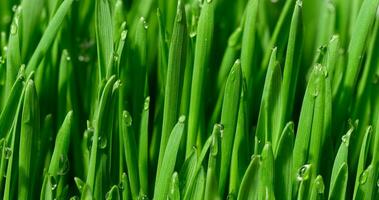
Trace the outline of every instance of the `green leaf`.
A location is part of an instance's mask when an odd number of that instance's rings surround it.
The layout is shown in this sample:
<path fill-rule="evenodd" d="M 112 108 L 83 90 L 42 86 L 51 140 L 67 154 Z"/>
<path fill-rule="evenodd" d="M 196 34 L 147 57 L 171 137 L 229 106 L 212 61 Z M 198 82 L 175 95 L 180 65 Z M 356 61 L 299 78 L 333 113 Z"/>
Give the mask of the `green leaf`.
<path fill-rule="evenodd" d="M 165 152 L 162 162 L 162 166 L 161 169 L 165 169 L 157 172 L 157 177 L 155 185 L 154 194 L 154 199 L 161 200 L 162 200 L 166 199 L 169 192 L 170 179 L 174 171 L 175 164 L 177 159 L 177 156 L 182 135 L 183 135 L 185 124 L 185 116 L 181 116 L 178 122 L 173 129 L 169 138 Z"/>

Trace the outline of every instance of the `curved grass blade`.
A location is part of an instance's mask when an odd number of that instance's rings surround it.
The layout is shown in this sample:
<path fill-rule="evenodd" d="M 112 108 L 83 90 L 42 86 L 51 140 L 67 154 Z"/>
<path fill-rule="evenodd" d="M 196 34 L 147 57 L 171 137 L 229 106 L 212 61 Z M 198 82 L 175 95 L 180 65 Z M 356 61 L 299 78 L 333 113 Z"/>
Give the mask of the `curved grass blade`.
<path fill-rule="evenodd" d="M 162 162 L 161 170 L 157 172 L 157 177 L 154 192 L 154 199 L 159 200 L 165 200 L 167 197 L 169 191 L 169 187 L 170 179 L 174 171 L 175 164 L 177 159 L 177 156 L 182 135 L 183 135 L 185 124 L 185 116 L 181 116 L 178 122 L 173 129 L 168 141 L 167 146 Z"/>
<path fill-rule="evenodd" d="M 148 153 L 149 143 L 148 139 L 149 133 L 149 116 L 150 96 L 145 99 L 144 107 L 142 113 L 140 132 L 140 135 L 138 149 L 139 147 L 138 156 L 139 177 L 140 183 L 140 194 L 143 195 L 147 195 L 148 191 L 149 180 L 148 177 Z"/>
<path fill-rule="evenodd" d="M 205 190 L 204 199 L 207 200 L 213 200 L 220 199 L 220 197 L 218 193 L 218 176 L 220 168 L 221 152 L 221 135 L 223 131 L 223 126 L 220 124 L 215 124 L 213 129 L 212 136 L 212 140 L 210 152 L 209 156 L 207 172 L 206 179 Z"/>
<path fill-rule="evenodd" d="M 275 192 L 276 196 L 288 200 L 292 199 L 292 179 L 287 175 L 292 173 L 292 160 L 293 155 L 292 153 L 294 145 L 295 138 L 294 133 L 294 126 L 293 122 L 289 122 L 285 127 L 280 138 L 278 142 L 278 146 L 275 153 Z"/>
<path fill-rule="evenodd" d="M 186 62 L 187 46 L 187 32 L 186 17 L 183 3 L 179 1 L 176 15 L 174 25 L 171 41 L 168 58 L 168 64 L 165 91 L 164 106 L 162 131 L 160 147 L 159 154 L 158 169 L 159 170 L 168 139 L 171 131 L 174 126 L 179 115 L 180 101 L 183 72 L 184 72 L 183 65 L 184 67 Z"/>
<path fill-rule="evenodd" d="M 179 176 L 177 172 L 174 172 L 172 176 L 171 184 L 168 197 L 168 200 L 180 200 L 180 196 L 179 183 Z"/>
<path fill-rule="evenodd" d="M 363 173 L 367 160 L 367 156 L 368 156 L 372 132 L 372 128 L 370 125 L 366 130 L 366 132 L 364 136 L 360 150 L 359 159 L 356 172 L 356 176 L 355 180 L 354 189 L 353 199 L 355 199 L 358 190 L 359 184 L 360 175 Z"/>
<path fill-rule="evenodd" d="M 15 82 L 12 87 L 12 88 L 0 116 L 0 138 L 4 138 L 9 132 L 10 131 L 15 119 L 17 112 L 18 103 L 22 96 L 22 94 L 24 90 L 24 83 L 25 79 L 24 72 L 24 67 L 21 67 L 19 74 Z"/>
<path fill-rule="evenodd" d="M 242 83 L 242 77 L 241 64 L 239 60 L 237 60 L 232 68 L 227 81 L 225 88 L 224 98 L 222 111 L 221 118 L 221 123 L 224 126 L 223 139 L 221 143 L 221 166 L 220 171 L 219 190 L 219 194 L 223 196 L 225 189 L 228 177 L 232 152 L 237 123 L 239 106 L 241 93 Z"/>
<path fill-rule="evenodd" d="M 237 200 L 254 199 L 256 199 L 258 194 L 259 173 L 260 167 L 260 156 L 253 155 L 250 163 L 248 167 L 242 180 L 241 185 L 239 189 Z"/>
<path fill-rule="evenodd" d="M 355 198 L 358 199 L 373 199 L 373 195 L 375 191 L 376 189 L 377 191 L 377 186 L 375 176 L 376 178 L 375 171 L 374 167 L 371 163 L 364 172 L 360 175 L 359 184 L 356 196 Z"/>
<path fill-rule="evenodd" d="M 280 126 L 279 130 L 283 127 L 287 121 L 291 118 L 293 110 L 295 95 L 297 84 L 298 75 L 300 70 L 300 62 L 302 46 L 303 40 L 302 31 L 302 0 L 297 0 L 291 21 L 291 24 L 289 32 L 289 36 L 286 55 L 283 75 L 283 79 L 281 91 L 281 112 Z"/>
<path fill-rule="evenodd" d="M 277 49 L 275 47 L 272 52 L 264 86 L 258 119 L 256 134 L 257 138 L 261 141 L 260 145 L 262 145 L 258 147 L 259 153 L 263 148 L 263 144 L 270 142 L 272 143 L 274 149 L 276 149 L 280 131 L 279 130 L 278 124 L 273 116 L 278 116 L 279 114 L 280 99 L 281 81 L 281 70 L 276 58 L 277 53 Z"/>
<path fill-rule="evenodd" d="M 10 94 L 11 88 L 15 81 L 17 77 L 17 73 L 21 65 L 22 60 L 21 62 L 20 41 L 20 24 L 21 6 L 18 6 L 14 15 L 14 17 L 11 25 L 11 29 L 8 42 L 7 49 L 6 77 L 6 90 L 5 95 L 6 97 Z"/>
<path fill-rule="evenodd" d="M 120 198 L 119 192 L 119 188 L 115 185 L 110 189 L 111 190 L 107 192 L 105 198 L 107 200 L 119 200 Z"/>
<path fill-rule="evenodd" d="M 64 184 L 60 180 L 62 175 L 65 175 L 68 171 L 69 167 L 68 162 L 69 162 L 68 157 L 68 152 L 70 144 L 71 136 L 71 131 L 73 120 L 73 113 L 71 110 L 67 115 L 61 127 L 58 132 L 55 143 L 54 149 L 48 170 L 47 174 L 45 176 L 42 188 L 41 194 L 41 198 L 48 199 L 54 199 L 53 193 L 58 186 L 54 184 Z"/>
<path fill-rule="evenodd" d="M 346 199 L 346 193 L 348 177 L 348 167 L 345 161 L 339 168 L 336 174 L 334 179 L 331 180 L 331 185 L 329 193 L 329 199 L 337 199 L 341 200 Z"/>
<path fill-rule="evenodd" d="M 318 175 L 314 181 L 312 185 L 312 188 L 310 196 L 310 200 L 320 200 L 324 199 L 325 186 L 324 183 L 322 176 Z"/>
<path fill-rule="evenodd" d="M 34 171 L 33 160 L 35 159 L 32 153 L 36 145 L 35 142 L 38 137 L 40 129 L 40 121 L 39 104 L 36 89 L 33 81 L 28 79 L 25 90 L 25 96 L 22 114 L 21 124 L 20 141 L 19 153 L 18 174 L 18 199 L 29 199 L 33 197 L 32 185 L 33 185 L 35 180 L 32 180 L 32 176 Z"/>
<path fill-rule="evenodd" d="M 98 146 L 98 139 L 100 135 L 106 132 L 106 127 L 105 122 L 107 122 L 107 110 L 109 110 L 111 102 L 112 91 L 113 85 L 114 85 L 116 81 L 116 77 L 112 76 L 107 82 L 103 90 L 100 101 L 98 110 L 97 111 L 95 118 L 96 118 L 96 126 L 94 131 L 93 140 L 91 148 L 91 152 L 90 157 L 89 166 L 86 183 L 91 191 L 94 190 L 95 180 L 97 168 L 97 163 L 99 163 L 100 162 L 98 152 L 99 147 Z"/>
<path fill-rule="evenodd" d="M 29 61 L 27 65 L 26 72 L 26 74 L 30 74 L 30 72 L 35 71 L 45 55 L 52 44 L 66 15 L 71 7 L 73 0 L 64 0 L 58 9 L 56 13 L 49 23 L 49 24 L 44 32 L 44 33 Z"/>
<path fill-rule="evenodd" d="M 196 143 L 196 141 L 200 125 L 200 119 L 202 114 L 203 114 L 201 109 L 202 105 L 202 98 L 204 91 L 203 91 L 205 79 L 206 71 L 209 66 L 209 60 L 211 52 L 211 48 L 213 40 L 214 24 L 214 12 L 216 5 L 216 1 L 207 1 L 203 3 L 200 15 L 197 28 L 197 34 L 195 50 L 193 71 L 191 91 L 189 112 L 188 127 L 188 133 L 186 149 L 186 157 L 188 157 L 190 152 L 192 148 Z"/>
<path fill-rule="evenodd" d="M 261 163 L 259 179 L 260 180 L 259 189 L 259 193 L 258 198 L 261 199 L 273 200 L 275 199 L 274 188 L 274 173 L 275 171 L 274 156 L 271 144 L 267 143 L 264 147 L 262 151 Z"/>
<path fill-rule="evenodd" d="M 129 175 L 129 182 L 132 199 L 136 199 L 138 196 L 140 184 L 139 181 L 138 165 L 137 150 L 137 146 L 136 142 L 135 135 L 132 128 L 131 127 L 132 123 L 132 119 L 130 113 L 126 111 L 123 111 L 121 125 L 121 129 L 120 131 L 124 148 L 124 153 L 126 160 L 126 164 Z"/>

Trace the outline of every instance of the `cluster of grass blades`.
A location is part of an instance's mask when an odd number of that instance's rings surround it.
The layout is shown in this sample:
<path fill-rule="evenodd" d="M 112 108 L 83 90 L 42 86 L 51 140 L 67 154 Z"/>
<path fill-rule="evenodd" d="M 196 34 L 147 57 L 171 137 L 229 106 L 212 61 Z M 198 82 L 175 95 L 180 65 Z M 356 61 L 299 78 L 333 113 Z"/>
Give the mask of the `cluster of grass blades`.
<path fill-rule="evenodd" d="M 40 199 L 175 200 L 264 199 L 358 200 L 379 198 L 379 0 L 114 0 L 2 0 L 0 7 L 0 199 Z"/>

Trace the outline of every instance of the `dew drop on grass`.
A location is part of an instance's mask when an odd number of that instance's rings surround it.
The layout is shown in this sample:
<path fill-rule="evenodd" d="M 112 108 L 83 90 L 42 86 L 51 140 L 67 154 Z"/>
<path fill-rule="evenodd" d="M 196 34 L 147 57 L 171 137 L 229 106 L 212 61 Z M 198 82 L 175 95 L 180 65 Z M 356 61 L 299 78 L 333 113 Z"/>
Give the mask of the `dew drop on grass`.
<path fill-rule="evenodd" d="M 121 34 L 121 40 L 125 40 L 127 36 L 127 30 L 123 30 Z"/>
<path fill-rule="evenodd" d="M 59 164 L 58 162 L 59 166 L 58 164 L 59 168 L 58 175 L 63 175 L 67 174 L 67 173 L 69 170 L 69 161 L 67 155 L 64 155 L 62 154 L 59 159 Z"/>
<path fill-rule="evenodd" d="M 57 187 L 57 180 L 53 175 L 52 177 L 50 174 L 49 179 L 51 190 L 55 190 Z"/>
<path fill-rule="evenodd" d="M 66 58 L 67 61 L 70 61 L 71 59 L 70 55 L 69 57 L 68 55 Z"/>
<path fill-rule="evenodd" d="M 319 94 L 319 89 L 317 87 L 313 90 L 312 95 L 315 99 Z"/>
<path fill-rule="evenodd" d="M 12 153 L 12 149 L 8 147 L 5 147 L 4 152 L 5 159 L 9 159 L 11 157 Z"/>
<path fill-rule="evenodd" d="M 118 185 L 119 190 L 122 190 L 120 191 L 124 190 L 124 186 L 122 180 Z"/>
<path fill-rule="evenodd" d="M 184 123 L 186 119 L 185 115 L 181 115 L 179 118 L 179 123 Z"/>
<path fill-rule="evenodd" d="M 176 15 L 176 20 L 177 22 L 181 22 L 183 18 L 183 13 L 181 9 L 178 9 Z M 181 2 L 178 3 L 181 4 Z"/>
<path fill-rule="evenodd" d="M 306 165 L 301 166 L 298 171 L 297 174 L 297 180 L 301 182 L 302 181 L 308 180 L 309 176 L 310 170 L 311 165 L 310 164 L 306 164 Z"/>
<path fill-rule="evenodd" d="M 210 3 L 214 0 L 206 0 L 207 3 Z"/>
<path fill-rule="evenodd" d="M 105 149 L 107 146 L 107 139 L 108 138 L 104 137 L 99 136 L 98 141 L 98 145 L 100 149 Z"/>
<path fill-rule="evenodd" d="M 143 194 L 139 196 L 138 199 L 139 200 L 149 200 L 148 196 Z"/>
<path fill-rule="evenodd" d="M 365 184 L 368 178 L 368 173 L 369 172 L 365 171 L 360 175 L 359 183 L 362 185 Z"/>
<path fill-rule="evenodd" d="M 128 128 L 129 127 L 132 125 L 132 118 L 129 112 L 128 111 L 124 111 L 123 114 L 124 119 L 125 118 L 124 122 Z"/>
<path fill-rule="evenodd" d="M 347 143 L 349 138 L 349 135 L 343 135 L 341 139 L 343 143 Z"/>
<path fill-rule="evenodd" d="M 150 102 L 150 97 L 146 97 L 145 101 L 144 102 L 144 107 L 143 107 L 145 111 L 149 110 Z"/>
<path fill-rule="evenodd" d="M 321 180 L 316 180 L 315 184 L 317 185 L 315 185 L 317 193 L 322 194 L 324 193 L 325 187 L 323 183 L 322 184 Z"/>
<path fill-rule="evenodd" d="M 13 35 L 16 35 L 18 31 L 18 26 L 14 23 L 12 23 L 10 32 L 12 36 Z"/>

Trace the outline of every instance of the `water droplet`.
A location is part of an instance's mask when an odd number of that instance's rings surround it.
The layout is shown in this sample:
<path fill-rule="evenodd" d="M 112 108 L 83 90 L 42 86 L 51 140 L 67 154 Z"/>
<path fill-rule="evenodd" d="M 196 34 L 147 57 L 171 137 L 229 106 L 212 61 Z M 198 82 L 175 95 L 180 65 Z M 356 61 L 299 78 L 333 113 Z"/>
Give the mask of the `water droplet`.
<path fill-rule="evenodd" d="M 120 189 L 121 191 L 124 190 L 124 185 L 122 181 L 118 184 L 119 191 Z"/>
<path fill-rule="evenodd" d="M 362 185 L 365 184 L 368 178 L 368 173 L 369 172 L 365 171 L 360 175 L 359 183 Z"/>
<path fill-rule="evenodd" d="M 300 181 L 304 181 L 308 179 L 309 177 L 310 169 L 311 165 L 309 164 L 305 164 L 307 165 L 302 165 L 304 166 L 300 167 L 297 173 L 297 180 Z"/>
<path fill-rule="evenodd" d="M 312 95 L 315 99 L 319 94 L 319 89 L 317 87 L 313 90 Z"/>
<path fill-rule="evenodd" d="M 71 57 L 69 56 L 67 56 L 66 59 L 67 61 L 71 61 Z"/>
<path fill-rule="evenodd" d="M 124 111 L 123 114 L 124 119 L 125 118 L 124 122 L 128 128 L 129 127 L 132 125 L 132 118 L 129 112 L 128 111 Z"/>
<path fill-rule="evenodd" d="M 11 35 L 16 35 L 18 31 L 18 26 L 14 23 L 12 23 L 11 26 L 11 30 L 10 31 Z"/>
<path fill-rule="evenodd" d="M 77 196 L 74 196 L 69 199 L 71 200 L 77 200 L 81 199 Z"/>
<path fill-rule="evenodd" d="M 8 147 L 5 147 L 4 152 L 5 159 L 9 159 L 11 157 L 12 153 L 12 149 Z"/>
<path fill-rule="evenodd" d="M 79 191 L 82 191 L 85 184 L 84 181 L 77 177 L 74 177 L 74 180 L 77 187 Z"/>
<path fill-rule="evenodd" d="M 1 55 L 0 58 L 0 64 L 5 64 L 5 60 Z"/>
<path fill-rule="evenodd" d="M 210 3 L 214 0 L 206 0 L 207 3 Z"/>
<path fill-rule="evenodd" d="M 315 186 L 316 188 L 317 193 L 322 194 L 324 193 L 325 187 L 322 181 L 320 180 L 316 180 L 315 184 L 317 185 Z"/>
<path fill-rule="evenodd" d="M 101 135 L 98 139 L 98 145 L 100 149 L 105 149 L 107 146 L 107 138 L 105 137 L 101 137 Z"/>
<path fill-rule="evenodd" d="M 150 97 L 147 97 L 145 100 L 144 105 L 144 109 L 145 111 L 149 110 L 150 102 Z"/>
<path fill-rule="evenodd" d="M 379 178 L 377 181 L 377 186 L 379 189 Z"/>
<path fill-rule="evenodd" d="M 303 4 L 302 0 L 297 0 L 296 3 L 297 6 L 302 7 L 303 5 Z"/>
<path fill-rule="evenodd" d="M 53 176 L 49 176 L 49 181 L 51 189 L 51 190 L 55 190 L 57 187 L 57 179 Z"/>
<path fill-rule="evenodd" d="M 139 200 L 149 200 L 148 196 L 144 194 L 143 194 L 139 196 L 138 199 Z"/>
<path fill-rule="evenodd" d="M 114 53 L 113 54 L 113 58 L 114 62 L 118 62 L 119 58 L 119 56 L 116 52 Z"/>
<path fill-rule="evenodd" d="M 235 197 L 234 194 L 230 193 L 228 194 L 226 199 L 228 200 L 232 200 L 236 198 Z"/>
<path fill-rule="evenodd" d="M 12 11 L 15 12 L 17 11 L 18 7 L 17 5 L 13 5 L 12 7 Z"/>
<path fill-rule="evenodd" d="M 179 118 L 179 123 L 184 123 L 186 119 L 185 115 L 181 115 Z"/>
<path fill-rule="evenodd" d="M 379 80 L 379 74 L 377 73 L 375 73 L 373 77 L 373 79 L 372 83 L 374 84 L 378 84 Z"/>
<path fill-rule="evenodd" d="M 142 23 L 144 28 L 147 29 L 148 29 L 148 25 L 144 17 L 141 17 L 140 20 Z"/>
<path fill-rule="evenodd" d="M 123 30 L 121 34 L 121 40 L 125 40 L 127 36 L 127 32 L 128 34 L 127 30 Z"/>
<path fill-rule="evenodd" d="M 69 160 L 67 156 L 68 155 L 64 155 L 62 154 L 59 159 L 59 164 L 58 162 L 59 168 L 58 175 L 63 175 L 67 174 L 67 173 L 69 170 Z"/>

